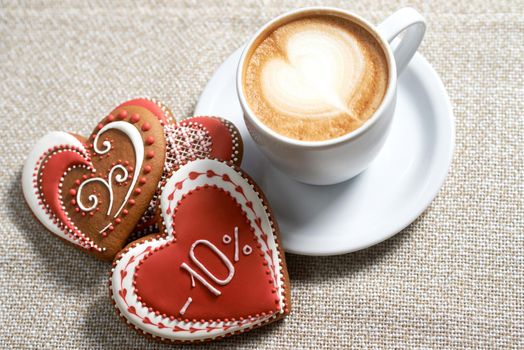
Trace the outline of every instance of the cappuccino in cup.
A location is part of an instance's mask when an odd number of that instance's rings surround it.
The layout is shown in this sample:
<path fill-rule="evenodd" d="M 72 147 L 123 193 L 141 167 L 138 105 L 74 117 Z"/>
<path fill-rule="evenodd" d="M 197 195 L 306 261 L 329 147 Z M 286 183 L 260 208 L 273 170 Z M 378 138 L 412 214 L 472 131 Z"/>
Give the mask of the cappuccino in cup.
<path fill-rule="evenodd" d="M 275 168 L 294 179 L 308 184 L 327 185 L 339 183 L 358 175 L 368 167 L 384 145 L 396 109 L 397 79 L 415 54 L 424 36 L 426 27 L 424 18 L 413 8 L 400 9 L 375 26 L 359 16 L 346 10 L 330 7 L 316 6 L 293 10 L 268 21 L 249 40 L 239 59 L 235 83 L 247 130 L 258 147 Z"/>
<path fill-rule="evenodd" d="M 363 125 L 379 107 L 386 93 L 389 74 L 386 55 L 378 40 L 365 28 L 349 19 L 331 15 L 322 14 L 299 18 L 283 24 L 259 37 L 247 55 L 242 81 L 245 98 L 253 113 L 262 123 L 277 133 L 290 138 L 303 141 L 321 141 L 336 138 L 349 133 Z"/>

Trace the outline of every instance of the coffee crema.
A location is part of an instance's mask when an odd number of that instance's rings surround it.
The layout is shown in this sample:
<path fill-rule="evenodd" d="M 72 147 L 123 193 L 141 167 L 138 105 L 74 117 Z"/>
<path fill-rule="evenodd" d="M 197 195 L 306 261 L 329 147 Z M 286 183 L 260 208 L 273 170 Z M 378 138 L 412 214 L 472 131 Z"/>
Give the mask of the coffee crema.
<path fill-rule="evenodd" d="M 319 15 L 299 19 L 283 24 L 263 38 L 248 58 L 243 78 L 243 89 L 248 103 L 254 114 L 263 123 L 278 133 L 297 140 L 318 141 L 339 137 L 356 129 L 371 117 L 382 101 L 387 88 L 388 78 L 388 68 L 386 58 L 382 48 L 375 38 L 361 26 L 348 20 L 328 15 Z"/>

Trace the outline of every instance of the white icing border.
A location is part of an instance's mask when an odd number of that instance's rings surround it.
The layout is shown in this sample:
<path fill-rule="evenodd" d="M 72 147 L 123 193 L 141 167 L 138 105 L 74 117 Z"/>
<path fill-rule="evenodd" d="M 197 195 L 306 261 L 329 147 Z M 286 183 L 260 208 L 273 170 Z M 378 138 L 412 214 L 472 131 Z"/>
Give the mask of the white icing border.
<path fill-rule="evenodd" d="M 263 315 L 246 321 L 240 325 L 236 322 L 186 322 L 155 315 L 155 311 L 150 311 L 139 302 L 134 292 L 133 279 L 136 267 L 146 254 L 141 255 L 128 265 L 130 258 L 143 252 L 149 247 L 153 250 L 173 240 L 172 223 L 172 215 L 165 215 L 166 210 L 170 204 L 173 210 L 183 195 L 198 187 L 205 185 L 215 185 L 229 192 L 241 206 L 251 223 L 259 242 L 265 247 L 265 242 L 260 237 L 262 233 L 254 223 L 254 216 L 248 209 L 245 198 L 235 191 L 235 186 L 228 182 L 223 181 L 221 177 L 209 177 L 202 175 L 194 180 L 188 180 L 184 182 L 182 188 L 177 190 L 172 200 L 167 199 L 178 182 L 188 178 L 190 172 L 205 172 L 211 170 L 220 175 L 227 174 L 233 182 L 241 186 L 247 198 L 252 202 L 254 211 L 261 220 L 262 229 L 267 234 L 269 243 L 267 248 L 271 249 L 273 258 L 266 254 L 264 259 L 275 266 L 277 278 L 274 282 L 278 292 L 280 313 L 284 313 L 285 303 L 285 290 L 280 262 L 280 257 L 270 218 L 262 200 L 253 187 L 242 175 L 229 166 L 219 161 L 210 159 L 201 159 L 190 162 L 182 167 L 169 178 L 162 192 L 161 201 L 162 215 L 165 227 L 168 228 L 167 236 L 142 243 L 129 249 L 115 263 L 111 278 L 111 291 L 115 306 L 131 325 L 153 336 L 175 341 L 191 341 L 211 339 L 257 326 L 275 317 L 279 314 Z M 192 332 L 172 332 L 175 325 L 184 328 L 195 327 L 204 329 Z M 146 317 L 155 323 L 161 322 L 167 328 L 161 328 L 151 324 L 145 324 L 142 320 Z M 127 290 L 126 299 L 127 305 L 119 294 L 121 286 Z M 208 326 L 216 327 L 229 326 L 228 330 L 218 329 L 209 331 L 204 328 Z M 128 311 L 128 305 L 134 307 L 139 317 Z M 125 269 L 127 274 L 125 278 L 121 279 L 121 274 Z"/>
<path fill-rule="evenodd" d="M 79 149 L 86 154 L 86 158 L 88 158 L 88 153 L 81 141 L 71 134 L 64 132 L 52 132 L 39 139 L 29 154 L 24 165 L 22 172 L 22 187 L 25 199 L 32 212 L 45 227 L 54 234 L 78 246 L 85 247 L 79 239 L 76 239 L 65 233 L 58 224 L 53 223 L 53 220 L 39 203 L 40 200 L 36 193 L 37 189 L 33 184 L 34 176 L 37 166 L 41 160 L 40 157 L 54 147 L 63 145 L 75 147 Z"/>

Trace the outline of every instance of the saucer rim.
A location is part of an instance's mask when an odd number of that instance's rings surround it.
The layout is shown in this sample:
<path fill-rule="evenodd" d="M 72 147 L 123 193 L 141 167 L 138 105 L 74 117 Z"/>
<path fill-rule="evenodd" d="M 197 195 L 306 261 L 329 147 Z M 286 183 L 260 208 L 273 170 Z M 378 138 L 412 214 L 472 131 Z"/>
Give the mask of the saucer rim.
<path fill-rule="evenodd" d="M 439 124 L 445 126 L 441 133 L 434 132 L 439 136 L 437 140 L 441 142 L 440 147 L 447 147 L 447 152 L 440 150 L 437 157 L 432 160 L 432 165 L 437 164 L 440 171 L 428 175 L 428 188 L 421 193 L 419 200 L 410 205 L 410 213 L 400 220 L 384 230 L 384 234 L 375 239 L 373 239 L 348 246 L 332 245 L 324 245 L 319 250 L 319 245 L 309 244 L 298 247 L 295 243 L 292 247 L 287 244 L 286 234 L 282 233 L 282 243 L 286 252 L 300 255 L 313 256 L 329 256 L 346 254 L 368 248 L 384 241 L 394 236 L 412 223 L 427 209 L 438 194 L 444 183 L 449 173 L 453 159 L 456 133 L 455 126 L 455 118 L 449 96 L 439 75 L 423 55 L 417 52 L 405 70 L 413 69 L 415 74 L 426 86 L 431 85 L 432 89 L 425 88 L 429 101 L 439 101 L 432 104 L 432 114 Z M 216 82 L 217 76 L 235 61 L 239 59 L 244 46 L 241 46 L 225 59 L 221 65 L 215 70 L 202 91 L 194 110 L 194 115 L 209 114 L 198 112 L 206 109 L 205 105 L 209 103 L 210 91 L 214 90 L 212 85 Z M 236 67 L 232 67 L 232 72 L 234 76 Z"/>

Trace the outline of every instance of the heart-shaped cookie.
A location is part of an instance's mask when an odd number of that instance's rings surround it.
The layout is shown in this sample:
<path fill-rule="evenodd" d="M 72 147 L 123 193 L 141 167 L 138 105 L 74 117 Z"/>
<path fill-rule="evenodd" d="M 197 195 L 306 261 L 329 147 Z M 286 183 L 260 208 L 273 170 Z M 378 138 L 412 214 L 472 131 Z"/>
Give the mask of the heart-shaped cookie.
<path fill-rule="evenodd" d="M 147 335 L 171 341 L 206 341 L 246 331 L 285 316 L 289 312 L 290 304 L 287 271 L 283 252 L 279 243 L 278 228 L 272 218 L 268 205 L 257 186 L 241 172 L 218 160 L 204 159 L 191 162 L 183 166 L 170 177 L 166 183 L 161 196 L 161 212 L 166 235 L 134 242 L 116 257 L 110 283 L 111 294 L 118 312 L 130 324 Z"/>
<path fill-rule="evenodd" d="M 240 165 L 242 160 L 243 148 L 241 137 L 234 124 L 223 118 L 211 116 L 198 116 L 185 119 L 175 124 L 170 124 L 165 127 L 165 131 L 167 143 L 166 159 L 163 176 L 156 194 L 151 201 L 146 211 L 142 217 L 133 234 L 129 237 L 128 243 L 148 234 L 160 232 L 156 216 L 161 187 L 169 175 L 188 162 L 196 159 L 211 158 L 221 160 L 233 165 Z"/>
<path fill-rule="evenodd" d="M 89 139 L 63 132 L 52 132 L 40 139 L 28 156 L 23 171 L 22 180 L 25 199 L 36 217 L 46 228 L 59 237 L 103 259 L 112 259 L 123 246 L 130 235 L 154 194 L 162 174 L 166 148 L 164 133 L 164 126 L 170 123 L 170 115 L 159 105 L 153 101 L 145 99 L 135 99 L 120 105 L 97 125 Z"/>

